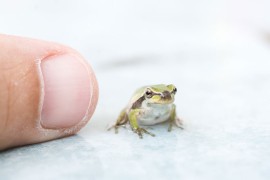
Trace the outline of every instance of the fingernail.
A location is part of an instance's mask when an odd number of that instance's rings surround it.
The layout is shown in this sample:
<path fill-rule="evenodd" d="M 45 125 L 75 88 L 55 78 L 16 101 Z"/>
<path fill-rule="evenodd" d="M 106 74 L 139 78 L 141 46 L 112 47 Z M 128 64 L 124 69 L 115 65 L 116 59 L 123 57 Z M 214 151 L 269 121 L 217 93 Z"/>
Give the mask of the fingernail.
<path fill-rule="evenodd" d="M 53 129 L 68 128 L 73 126 L 77 124 L 86 116 L 88 110 L 91 94 L 90 85 L 90 77 L 86 66 L 75 55 L 67 54 L 62 55 L 57 55 L 46 58 L 41 61 L 41 69 L 44 81 L 44 97 L 42 109 L 41 114 L 41 123 L 42 127 L 49 129 Z"/>

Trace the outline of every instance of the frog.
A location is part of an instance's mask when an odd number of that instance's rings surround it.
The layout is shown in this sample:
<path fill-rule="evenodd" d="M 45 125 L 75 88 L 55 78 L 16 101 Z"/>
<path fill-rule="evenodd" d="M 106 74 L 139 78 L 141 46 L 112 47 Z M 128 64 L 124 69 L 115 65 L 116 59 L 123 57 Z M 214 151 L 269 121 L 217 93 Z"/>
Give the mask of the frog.
<path fill-rule="evenodd" d="M 144 134 L 147 134 L 154 137 L 156 135 L 142 127 L 143 126 L 150 126 L 155 125 L 161 123 L 169 122 L 168 132 L 171 132 L 174 125 L 179 128 L 183 129 L 183 121 L 177 116 L 176 109 L 176 105 L 174 104 L 175 96 L 177 92 L 177 88 L 172 84 L 157 84 L 155 85 L 143 86 L 135 91 L 128 104 L 121 112 L 116 121 L 108 130 L 115 128 L 115 133 L 119 133 L 118 132 L 119 127 L 124 126 L 128 123 L 130 124 L 131 130 L 135 133 L 142 139 Z"/>

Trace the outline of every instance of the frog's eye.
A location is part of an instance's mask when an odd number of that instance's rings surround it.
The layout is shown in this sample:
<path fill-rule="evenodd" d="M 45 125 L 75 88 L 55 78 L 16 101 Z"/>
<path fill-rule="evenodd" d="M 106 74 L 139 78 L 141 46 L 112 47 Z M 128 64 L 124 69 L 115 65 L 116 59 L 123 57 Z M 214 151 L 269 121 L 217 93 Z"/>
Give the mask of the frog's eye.
<path fill-rule="evenodd" d="M 175 87 L 172 92 L 174 94 L 178 93 L 177 92 L 177 88 Z"/>
<path fill-rule="evenodd" d="M 147 98 L 151 98 L 153 96 L 153 92 L 149 89 L 147 89 L 145 93 Z"/>
<path fill-rule="evenodd" d="M 172 84 L 166 86 L 172 91 L 169 91 L 173 94 L 176 94 L 177 90 L 177 88 Z"/>

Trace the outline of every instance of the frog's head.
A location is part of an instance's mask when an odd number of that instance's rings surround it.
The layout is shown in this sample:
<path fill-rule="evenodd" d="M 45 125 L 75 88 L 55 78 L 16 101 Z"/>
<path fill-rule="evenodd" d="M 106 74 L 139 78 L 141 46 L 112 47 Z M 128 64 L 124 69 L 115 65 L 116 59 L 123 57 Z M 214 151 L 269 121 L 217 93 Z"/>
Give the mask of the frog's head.
<path fill-rule="evenodd" d="M 160 84 L 161 85 L 156 85 L 150 86 L 146 88 L 145 93 L 144 95 L 147 102 L 147 103 L 152 104 L 169 104 L 174 102 L 174 97 L 177 91 L 177 88 L 172 84 L 168 85 Z"/>

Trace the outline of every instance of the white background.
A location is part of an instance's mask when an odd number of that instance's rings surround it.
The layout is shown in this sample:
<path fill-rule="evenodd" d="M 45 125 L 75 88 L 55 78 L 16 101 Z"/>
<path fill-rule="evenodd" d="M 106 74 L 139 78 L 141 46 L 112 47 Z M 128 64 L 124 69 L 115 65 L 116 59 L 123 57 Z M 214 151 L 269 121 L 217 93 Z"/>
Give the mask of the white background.
<path fill-rule="evenodd" d="M 145 179 L 270 179 L 270 70 L 270 3 L 266 0 L 247 1 L 241 0 L 209 0 L 205 1 L 195 0 L 188 1 L 178 0 L 118 0 L 114 1 L 72 0 L 23 0 L 0 0 L 0 33 L 17 35 L 58 42 L 72 47 L 79 51 L 94 68 L 100 85 L 100 100 L 96 111 L 90 123 L 77 136 L 41 144 L 14 149 L 0 154 L 0 179 Z M 154 138 L 146 136 L 142 141 L 128 129 L 121 129 L 118 135 L 106 131 L 106 127 L 116 119 L 119 112 L 125 106 L 134 90 L 141 86 L 158 83 L 174 83 L 178 88 L 179 92 L 176 97 L 178 115 L 184 119 L 185 130 L 176 129 L 170 133 L 166 131 L 167 125 L 154 126 L 151 130 L 158 136 Z"/>

